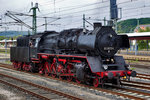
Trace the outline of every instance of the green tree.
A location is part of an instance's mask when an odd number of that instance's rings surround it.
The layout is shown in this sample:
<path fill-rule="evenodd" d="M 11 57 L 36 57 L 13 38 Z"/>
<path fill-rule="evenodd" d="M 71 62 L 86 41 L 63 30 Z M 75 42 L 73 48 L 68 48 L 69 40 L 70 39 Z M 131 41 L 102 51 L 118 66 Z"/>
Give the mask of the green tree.
<path fill-rule="evenodd" d="M 118 33 L 130 33 L 134 32 L 134 30 L 136 27 L 138 23 L 137 21 L 139 20 L 140 23 L 138 24 L 150 24 L 150 18 L 139 18 L 141 19 L 136 20 L 138 19 L 131 19 L 120 21 L 116 24 L 119 24 L 117 25 L 118 27 Z"/>
<path fill-rule="evenodd" d="M 4 40 L 6 38 L 4 36 L 0 36 L 0 40 Z"/>
<path fill-rule="evenodd" d="M 147 46 L 147 41 L 145 40 L 140 40 L 136 42 L 138 43 L 138 49 L 141 50 L 146 50 Z"/>
<path fill-rule="evenodd" d="M 141 50 L 147 49 L 147 44 L 147 40 L 140 40 L 136 43 L 138 43 L 138 49 Z M 144 29 L 139 28 L 138 32 L 150 32 L 150 28 L 148 27 L 147 27 Z M 148 43 L 150 43 L 150 41 L 148 41 Z M 138 33 L 141 34 L 143 33 Z M 149 49 L 149 44 L 148 46 Z"/>
<path fill-rule="evenodd" d="M 144 29 L 139 28 L 138 31 L 139 32 L 150 32 L 150 28 L 148 27 L 147 27 Z"/>

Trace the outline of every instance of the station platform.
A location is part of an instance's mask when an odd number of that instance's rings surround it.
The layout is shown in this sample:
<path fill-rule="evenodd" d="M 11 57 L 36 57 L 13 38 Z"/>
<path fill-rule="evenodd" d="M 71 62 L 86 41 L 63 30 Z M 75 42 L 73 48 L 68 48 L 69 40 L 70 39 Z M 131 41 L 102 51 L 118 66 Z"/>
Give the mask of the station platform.
<path fill-rule="evenodd" d="M 127 55 L 135 55 L 135 53 L 135 51 L 133 51 L 127 50 L 129 51 L 125 50 L 121 50 L 117 52 L 120 54 Z M 137 54 L 136 55 L 139 56 L 150 56 L 150 51 L 137 51 Z"/>
<path fill-rule="evenodd" d="M 119 56 L 123 56 L 125 60 L 130 60 L 141 61 L 150 62 L 150 56 L 142 56 L 136 55 L 138 56 L 134 55 L 130 55 L 120 54 L 115 54 Z"/>

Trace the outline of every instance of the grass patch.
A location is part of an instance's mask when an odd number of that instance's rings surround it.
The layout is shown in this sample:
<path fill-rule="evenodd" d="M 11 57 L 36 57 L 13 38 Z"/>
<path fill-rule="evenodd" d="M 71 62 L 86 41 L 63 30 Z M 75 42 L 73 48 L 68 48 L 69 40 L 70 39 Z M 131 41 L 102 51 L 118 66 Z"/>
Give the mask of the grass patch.
<path fill-rule="evenodd" d="M 5 49 L 0 49 L 0 53 L 4 53 L 5 55 Z M 7 49 L 7 54 L 10 54 L 10 49 Z"/>
<path fill-rule="evenodd" d="M 134 70 L 136 69 L 131 67 L 130 70 Z"/>
<path fill-rule="evenodd" d="M 128 62 L 135 63 L 139 62 L 137 58 L 136 60 L 128 60 Z"/>

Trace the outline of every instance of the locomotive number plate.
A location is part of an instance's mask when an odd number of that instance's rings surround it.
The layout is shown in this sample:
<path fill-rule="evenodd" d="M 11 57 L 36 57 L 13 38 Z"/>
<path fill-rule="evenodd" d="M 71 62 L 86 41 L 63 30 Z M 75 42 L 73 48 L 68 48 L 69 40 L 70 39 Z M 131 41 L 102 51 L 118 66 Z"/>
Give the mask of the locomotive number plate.
<path fill-rule="evenodd" d="M 104 47 L 104 50 L 114 50 L 114 47 Z"/>

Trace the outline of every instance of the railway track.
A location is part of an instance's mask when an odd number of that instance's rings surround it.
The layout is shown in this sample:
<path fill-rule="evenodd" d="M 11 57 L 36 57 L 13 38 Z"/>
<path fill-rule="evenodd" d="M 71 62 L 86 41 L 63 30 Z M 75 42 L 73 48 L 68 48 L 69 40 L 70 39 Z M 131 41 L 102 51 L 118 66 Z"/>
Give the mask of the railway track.
<path fill-rule="evenodd" d="M 150 66 L 148 65 L 141 65 L 133 64 L 129 64 L 130 66 L 138 68 L 143 68 L 150 69 Z"/>
<path fill-rule="evenodd" d="M 40 85 L 34 84 L 30 82 L 23 80 L 7 75 L 0 73 L 0 78 L 1 76 L 0 83 L 4 83 L 3 84 L 11 86 L 20 90 L 28 93 L 40 99 L 44 100 L 59 99 L 75 100 L 81 100 L 83 99 L 67 94 L 63 93 L 59 91 L 54 90 L 46 87 L 44 87 Z"/>
<path fill-rule="evenodd" d="M 150 77 L 150 75 L 146 74 L 137 73 L 139 74 L 136 75 L 141 76 Z"/>
<path fill-rule="evenodd" d="M 138 100 L 144 100 L 148 98 L 150 98 L 150 94 L 148 93 L 136 90 L 135 90 L 124 88 L 113 86 L 113 89 L 109 89 L 111 90 L 107 89 L 97 88 L 83 84 L 78 84 L 74 82 L 69 82 L 65 80 L 61 80 L 56 78 L 54 78 L 47 76 L 41 76 L 43 77 L 47 77 L 52 79 L 61 81 L 66 82 L 70 84 L 77 85 L 77 86 L 86 87 L 95 91 L 99 91 L 112 94 L 115 95 L 121 96 L 125 98 L 133 99 Z M 135 84 L 135 82 L 130 81 L 130 83 L 132 82 L 134 84 L 132 84 L 123 83 L 124 86 L 128 86 L 136 88 L 140 88 L 142 89 L 144 88 L 137 86 L 139 85 L 132 85 Z M 12 68 L 12 65 L 2 64 L 0 64 L 0 66 L 4 67 L 7 68 L 5 67 L 13 69 L 15 68 Z M 136 83 L 138 84 L 143 84 L 141 83 Z M 146 83 L 144 83 L 148 85 L 150 84 Z M 137 97 L 138 94 L 140 97 Z M 147 88 L 145 87 L 144 87 L 145 89 Z M 30 74 L 32 74 L 31 72 Z M 39 75 L 38 73 L 37 75 Z"/>
<path fill-rule="evenodd" d="M 150 83 L 141 82 L 131 81 L 122 81 L 122 85 L 125 86 L 136 88 L 139 88 L 145 90 L 150 91 Z M 150 93 L 150 92 L 149 91 L 149 93 Z"/>
<path fill-rule="evenodd" d="M 127 88 L 125 84 L 124 83 L 122 87 L 114 86 L 111 85 L 110 87 L 113 87 L 111 88 L 114 92 L 118 92 L 125 95 L 129 95 L 137 98 L 135 99 L 137 100 L 145 100 L 150 99 L 150 93 L 144 92 L 140 90 L 138 90 L 135 88 L 133 89 Z"/>
<path fill-rule="evenodd" d="M 143 74 L 139 74 L 139 72 L 136 77 L 141 79 L 145 79 L 150 80 L 150 75 Z"/>

